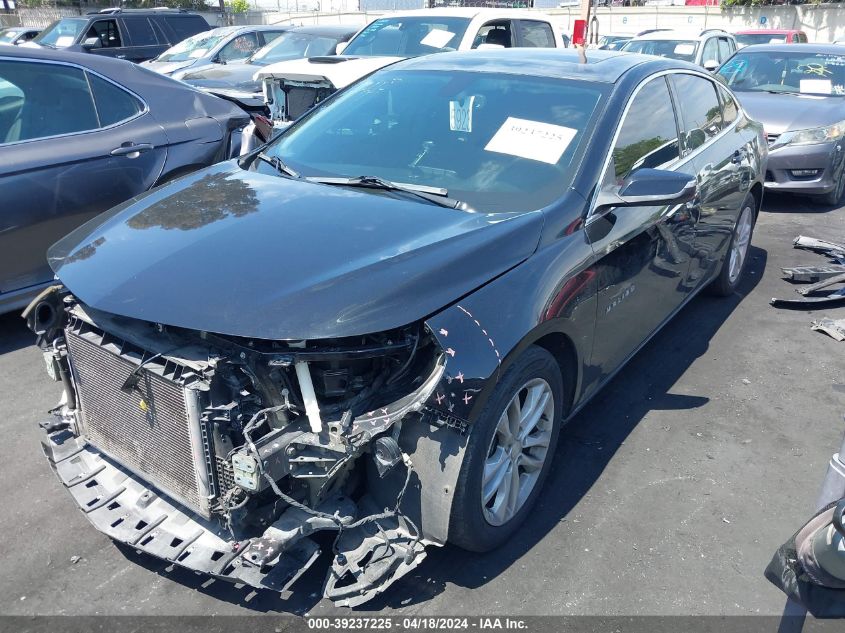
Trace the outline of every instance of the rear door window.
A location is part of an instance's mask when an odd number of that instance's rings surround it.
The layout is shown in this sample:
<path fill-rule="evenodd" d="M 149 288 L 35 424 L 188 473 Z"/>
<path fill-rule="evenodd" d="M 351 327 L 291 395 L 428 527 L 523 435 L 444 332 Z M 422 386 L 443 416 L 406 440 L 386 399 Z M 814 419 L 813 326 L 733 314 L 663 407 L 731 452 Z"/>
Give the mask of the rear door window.
<path fill-rule="evenodd" d="M 714 83 L 701 76 L 685 74 L 675 74 L 671 76 L 679 106 L 683 132 L 683 145 L 686 152 L 692 151 L 703 145 L 713 138 L 721 131 L 723 122 L 720 103 L 718 99 Z"/>
<path fill-rule="evenodd" d="M 730 41 L 724 37 L 720 37 L 718 41 L 719 55 L 718 63 L 721 63 L 728 59 L 734 51 Z"/>
<path fill-rule="evenodd" d="M 0 60 L 0 143 L 9 143 L 93 130 L 98 127 L 97 114 L 86 77 L 82 69 L 64 65 Z"/>
<path fill-rule="evenodd" d="M 88 77 L 95 101 L 101 127 L 109 126 L 134 117 L 140 113 L 144 108 L 143 104 L 135 97 L 120 87 L 92 73 L 88 73 Z"/>
<path fill-rule="evenodd" d="M 640 168 L 665 168 L 680 157 L 678 130 L 670 93 L 664 76 L 650 81 L 640 89 L 632 101 L 621 127 L 617 140 L 612 153 L 613 173 L 617 185 L 621 185 L 631 172 Z"/>
<path fill-rule="evenodd" d="M 130 41 L 133 46 L 149 46 L 158 45 L 158 40 L 154 30 L 148 18 L 144 17 L 125 17 L 123 19 Z"/>
<path fill-rule="evenodd" d="M 555 48 L 556 44 L 551 26 L 547 23 L 539 21 L 521 20 L 518 22 L 519 46 L 526 47 Z"/>

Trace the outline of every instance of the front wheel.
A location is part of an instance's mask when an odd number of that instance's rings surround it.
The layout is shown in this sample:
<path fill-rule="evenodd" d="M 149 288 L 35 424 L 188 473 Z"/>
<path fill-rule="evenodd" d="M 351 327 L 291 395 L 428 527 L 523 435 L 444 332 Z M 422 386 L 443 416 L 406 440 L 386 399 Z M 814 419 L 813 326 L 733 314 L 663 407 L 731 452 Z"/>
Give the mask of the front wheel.
<path fill-rule="evenodd" d="M 742 280 L 747 264 L 748 254 L 756 218 L 756 199 L 749 193 L 741 206 L 741 210 L 734 229 L 730 244 L 719 275 L 710 286 L 711 293 L 720 296 L 728 296 L 734 293 Z"/>
<path fill-rule="evenodd" d="M 543 348 L 532 345 L 508 369 L 495 388 L 482 414 L 472 427 L 454 497 L 450 521 L 450 542 L 470 551 L 485 552 L 500 546 L 519 528 L 537 499 L 550 467 L 560 429 L 564 397 L 564 389 L 559 367 L 553 356 Z"/>

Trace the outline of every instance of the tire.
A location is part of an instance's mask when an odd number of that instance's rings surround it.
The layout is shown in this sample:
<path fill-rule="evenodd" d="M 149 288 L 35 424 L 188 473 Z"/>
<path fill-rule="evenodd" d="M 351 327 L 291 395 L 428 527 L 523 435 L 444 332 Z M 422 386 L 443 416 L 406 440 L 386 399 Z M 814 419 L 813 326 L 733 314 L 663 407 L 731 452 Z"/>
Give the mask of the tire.
<path fill-rule="evenodd" d="M 543 348 L 531 346 L 509 367 L 495 388 L 481 415 L 472 427 L 457 484 L 451 511 L 449 541 L 468 551 L 485 552 L 500 546 L 519 528 L 536 502 L 549 471 L 560 430 L 565 392 L 559 367 L 554 357 Z M 522 448 L 521 442 L 509 443 L 508 438 L 513 436 L 507 421 L 530 420 L 531 405 L 519 412 L 513 403 L 516 398 L 523 405 L 529 398 L 546 406 L 535 406 L 537 424 L 526 435 L 533 445 Z M 486 471 L 488 475 L 488 491 L 495 490 L 485 506 L 482 497 L 482 482 Z M 517 480 L 520 488 L 515 498 L 511 493 Z M 511 486 L 490 484 L 495 481 L 510 482 Z M 510 477 L 516 462 L 518 477 Z M 518 501 L 512 506 L 506 502 L 512 497 Z M 530 424 L 519 428 L 524 431 Z M 526 469 L 528 463 L 535 467 Z"/>
<path fill-rule="evenodd" d="M 837 205 L 845 192 L 845 167 L 841 168 L 833 190 L 829 193 L 817 196 L 813 196 L 813 201 L 819 205 L 833 206 Z"/>
<path fill-rule="evenodd" d="M 740 208 L 740 213 L 736 222 L 730 242 L 718 276 L 711 284 L 708 289 L 711 294 L 718 296 L 729 296 L 733 294 L 742 281 L 747 265 L 749 249 L 756 220 L 756 213 L 757 203 L 753 195 L 748 194 Z M 735 248 L 741 239 L 739 248 L 735 253 Z M 737 264 L 735 258 L 741 256 L 741 260 Z"/>

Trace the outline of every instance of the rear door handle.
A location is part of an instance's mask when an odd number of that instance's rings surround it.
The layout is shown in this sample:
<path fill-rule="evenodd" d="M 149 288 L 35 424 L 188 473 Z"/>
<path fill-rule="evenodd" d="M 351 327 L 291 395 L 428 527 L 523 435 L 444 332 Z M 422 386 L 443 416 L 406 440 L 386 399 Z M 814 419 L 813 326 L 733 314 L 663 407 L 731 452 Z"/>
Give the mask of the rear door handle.
<path fill-rule="evenodd" d="M 125 143 L 117 148 L 114 149 L 109 153 L 113 156 L 125 156 L 129 158 L 136 158 L 140 153 L 148 151 L 154 148 L 153 144 L 143 143 L 139 144 Z"/>

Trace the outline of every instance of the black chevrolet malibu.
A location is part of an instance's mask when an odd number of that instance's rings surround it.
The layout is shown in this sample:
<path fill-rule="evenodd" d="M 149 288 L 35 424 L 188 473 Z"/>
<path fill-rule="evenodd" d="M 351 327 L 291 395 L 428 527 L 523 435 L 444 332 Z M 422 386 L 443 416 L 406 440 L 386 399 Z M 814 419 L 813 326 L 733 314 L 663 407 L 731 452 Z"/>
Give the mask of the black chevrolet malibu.
<path fill-rule="evenodd" d="M 111 210 L 54 245 L 48 256 L 59 280 L 24 313 L 46 353 L 49 374 L 64 384 L 64 397 L 50 418 L 42 422 L 44 450 L 57 474 L 93 525 L 116 540 L 190 569 L 261 588 L 285 590 L 318 555 L 317 531 L 335 534 L 325 594 L 339 604 L 360 605 L 421 562 L 427 545 L 451 543 L 476 552 L 497 547 L 525 521 L 542 490 L 562 427 L 663 324 L 702 289 L 728 296 L 740 285 L 761 197 L 767 150 L 760 125 L 748 119 L 730 91 L 694 66 L 671 60 L 591 50 L 584 61 L 570 51 L 524 49 L 444 54 L 397 63 L 332 96 L 258 152 L 190 175 Z"/>

